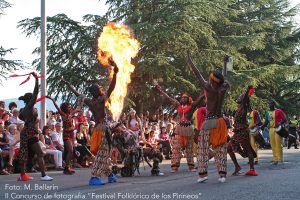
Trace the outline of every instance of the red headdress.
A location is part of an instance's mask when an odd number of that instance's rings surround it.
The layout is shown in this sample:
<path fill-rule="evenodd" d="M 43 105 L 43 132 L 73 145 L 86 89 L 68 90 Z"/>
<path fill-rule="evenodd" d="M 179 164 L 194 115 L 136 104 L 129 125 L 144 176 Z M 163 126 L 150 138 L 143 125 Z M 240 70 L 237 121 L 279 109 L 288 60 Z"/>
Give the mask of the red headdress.
<path fill-rule="evenodd" d="M 256 88 L 253 86 L 249 89 L 248 94 L 248 96 L 252 96 L 254 93 Z"/>
<path fill-rule="evenodd" d="M 188 103 L 191 104 L 193 100 L 192 99 L 187 93 L 183 93 L 181 97 L 183 98 L 186 97 L 188 98 Z"/>

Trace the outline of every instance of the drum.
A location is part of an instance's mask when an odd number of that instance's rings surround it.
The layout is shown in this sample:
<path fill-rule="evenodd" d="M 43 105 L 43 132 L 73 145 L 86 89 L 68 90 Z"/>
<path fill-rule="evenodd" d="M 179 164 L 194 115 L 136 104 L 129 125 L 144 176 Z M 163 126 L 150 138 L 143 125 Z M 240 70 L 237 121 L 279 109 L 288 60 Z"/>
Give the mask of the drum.
<path fill-rule="evenodd" d="M 250 129 L 250 134 L 253 135 L 253 136 L 255 140 L 259 145 L 260 147 L 264 147 L 266 144 L 261 132 L 259 128 L 259 127 L 254 126 L 254 127 Z"/>
<path fill-rule="evenodd" d="M 287 129 L 286 125 L 282 124 L 281 124 L 275 128 L 275 132 L 279 135 L 284 138 L 287 138 L 289 135 L 288 129 Z"/>

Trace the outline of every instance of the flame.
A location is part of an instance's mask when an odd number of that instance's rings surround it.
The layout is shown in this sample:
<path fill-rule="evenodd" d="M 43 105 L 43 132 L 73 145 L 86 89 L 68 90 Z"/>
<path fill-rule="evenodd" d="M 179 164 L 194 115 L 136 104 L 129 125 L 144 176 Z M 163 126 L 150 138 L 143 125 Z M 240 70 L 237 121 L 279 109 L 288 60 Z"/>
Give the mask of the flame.
<path fill-rule="evenodd" d="M 133 73 L 135 66 L 131 64 L 131 59 L 135 57 L 139 51 L 140 45 L 138 41 L 134 38 L 129 28 L 129 27 L 110 22 L 103 29 L 103 31 L 98 39 L 98 60 L 106 67 L 110 66 L 108 62 L 109 59 L 112 58 L 118 67 L 119 71 L 117 78 L 116 86 L 110 97 L 109 102 L 107 104 L 108 108 L 111 112 L 114 120 L 118 120 L 123 108 L 124 100 L 127 94 L 127 87 L 131 80 L 131 73 Z M 110 78 L 113 75 L 113 71 L 110 72 Z"/>

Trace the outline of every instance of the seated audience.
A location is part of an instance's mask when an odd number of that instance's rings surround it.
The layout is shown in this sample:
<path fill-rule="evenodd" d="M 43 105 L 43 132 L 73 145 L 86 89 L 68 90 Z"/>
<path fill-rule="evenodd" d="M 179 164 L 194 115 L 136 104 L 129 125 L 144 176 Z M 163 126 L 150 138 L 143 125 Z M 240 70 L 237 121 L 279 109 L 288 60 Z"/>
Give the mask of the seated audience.
<path fill-rule="evenodd" d="M 50 130 L 49 126 L 44 126 L 42 132 L 42 134 L 40 134 L 40 140 L 46 147 L 46 154 L 52 155 L 54 156 L 55 166 L 56 164 L 56 169 L 60 171 L 63 170 L 62 163 L 62 152 L 56 149 L 56 148 L 53 144 L 53 142 L 50 136 Z"/>

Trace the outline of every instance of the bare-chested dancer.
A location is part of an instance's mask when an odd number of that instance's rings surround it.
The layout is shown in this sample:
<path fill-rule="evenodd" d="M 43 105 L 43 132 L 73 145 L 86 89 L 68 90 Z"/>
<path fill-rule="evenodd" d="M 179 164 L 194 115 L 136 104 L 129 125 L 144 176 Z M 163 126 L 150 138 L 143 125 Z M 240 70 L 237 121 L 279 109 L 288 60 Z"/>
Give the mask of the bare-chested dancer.
<path fill-rule="evenodd" d="M 209 157 L 209 150 L 210 144 L 215 152 L 214 156 L 216 164 L 217 169 L 219 174 L 219 182 L 226 182 L 227 166 L 227 149 L 226 145 L 227 137 L 227 128 L 225 120 L 222 115 L 222 111 L 225 95 L 229 87 L 228 82 L 224 81 L 224 77 L 222 73 L 216 72 L 211 74 L 208 82 L 204 79 L 202 75 L 191 59 L 190 53 L 188 53 L 188 61 L 191 66 L 194 73 L 199 81 L 200 86 L 204 88 L 205 95 L 206 99 L 207 109 L 207 113 L 205 121 L 202 126 L 198 146 L 199 177 L 198 182 L 203 182 L 208 180 L 208 170 L 207 172 Z M 223 73 L 227 72 L 226 71 L 226 66 L 228 61 L 229 61 L 228 57 L 224 57 L 224 64 L 225 64 Z"/>
<path fill-rule="evenodd" d="M 117 65 L 110 59 L 110 65 L 114 67 L 114 74 L 108 90 L 106 94 L 102 94 L 100 86 L 96 84 L 92 84 L 89 90 L 93 97 L 92 99 L 84 97 L 83 101 L 85 105 L 86 104 L 92 113 L 96 123 L 93 132 L 93 136 L 95 133 L 99 139 L 100 137 L 100 142 L 98 151 L 92 166 L 91 174 L 91 178 L 89 181 L 89 185 L 104 185 L 105 183 L 98 177 L 108 177 L 108 182 L 111 183 L 118 181 L 116 177 L 112 172 L 109 166 L 109 162 L 108 162 L 110 155 L 110 150 L 108 142 L 105 136 L 105 132 L 107 128 L 106 122 L 105 103 L 110 96 L 114 89 L 116 84 L 116 79 L 118 71 Z M 73 93 L 78 97 L 81 95 L 66 81 L 65 81 Z"/>

